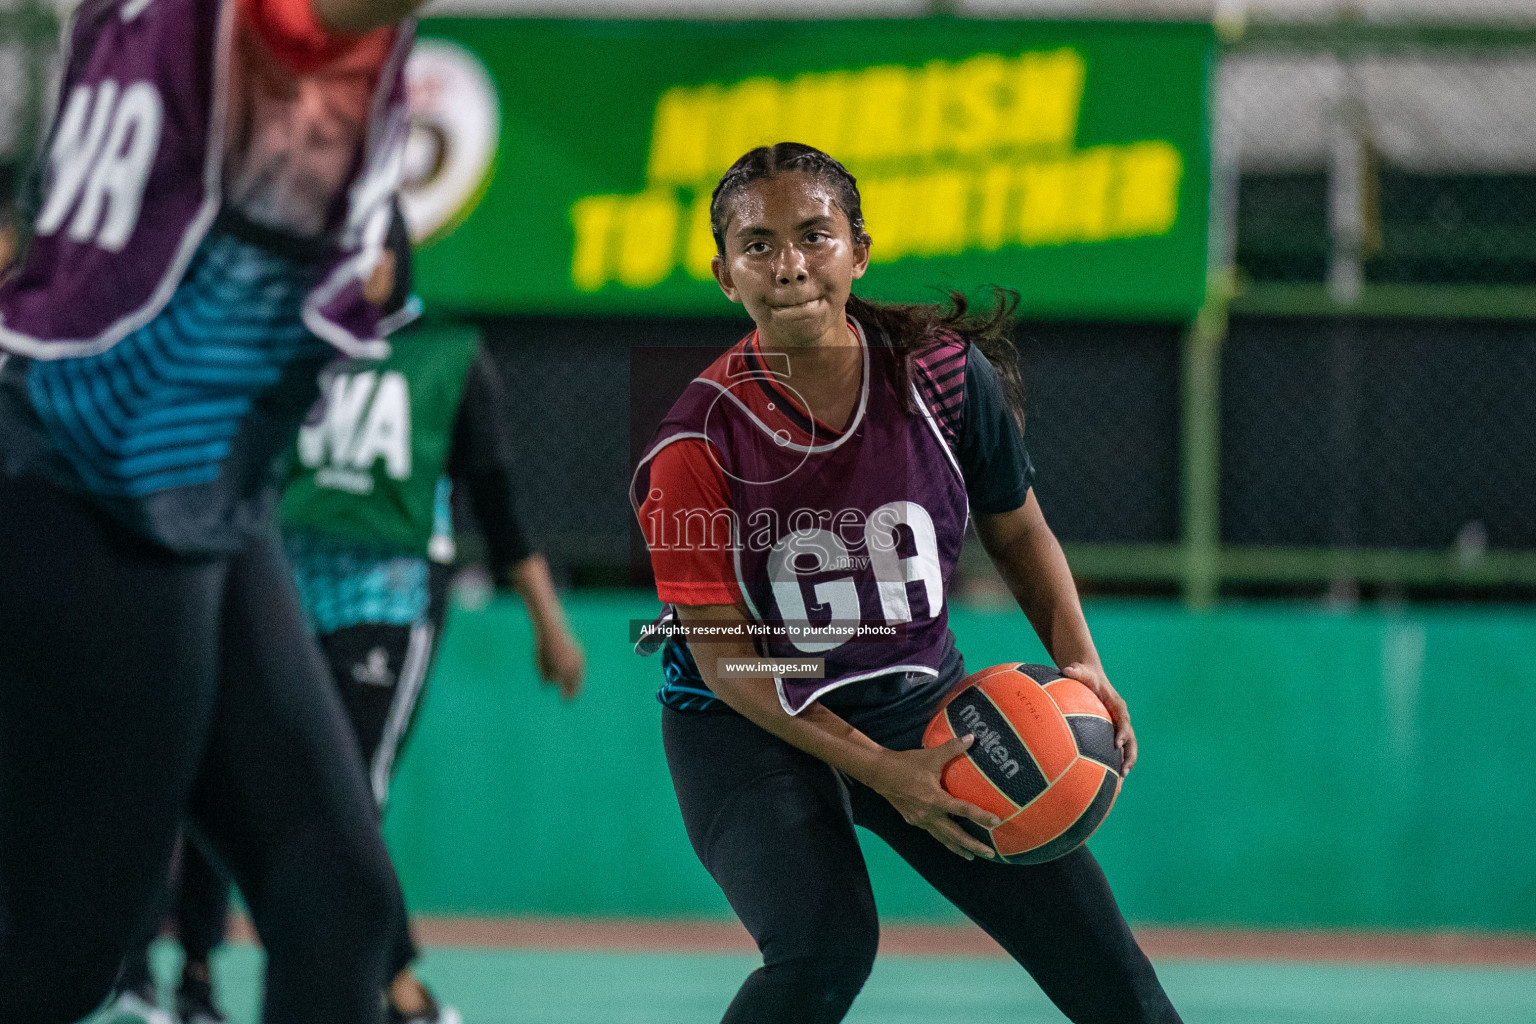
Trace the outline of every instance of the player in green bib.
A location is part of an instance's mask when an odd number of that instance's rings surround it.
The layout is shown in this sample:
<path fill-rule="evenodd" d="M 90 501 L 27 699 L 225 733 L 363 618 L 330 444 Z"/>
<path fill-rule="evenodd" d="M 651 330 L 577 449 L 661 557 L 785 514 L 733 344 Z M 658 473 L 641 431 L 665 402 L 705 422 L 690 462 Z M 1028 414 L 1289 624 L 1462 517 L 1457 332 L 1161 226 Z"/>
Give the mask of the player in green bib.
<path fill-rule="evenodd" d="M 439 327 L 392 334 L 392 355 L 383 361 L 337 360 L 321 374 L 321 398 L 300 431 L 280 512 L 283 534 L 302 604 L 313 624 L 357 738 L 375 798 L 382 813 L 395 765 L 415 717 L 446 611 L 449 576 L 456 556 L 451 497 L 461 493 L 482 530 L 496 586 L 521 595 L 534 627 L 536 667 L 542 680 L 569 699 L 581 691 L 585 658 L 567 627 L 544 557 L 532 549 L 515 515 L 514 476 L 500 375 L 472 329 Z M 227 919 L 228 884 L 202 862 L 201 853 L 190 842 L 184 846 L 177 919 L 186 958 L 178 1005 L 183 1024 L 219 1023 L 207 964 Z M 460 1024 L 456 1009 L 439 1004 L 409 969 L 418 954 L 404 921 L 393 947 L 390 1024 Z M 421 304 L 409 291 L 409 242 L 397 213 L 383 261 L 369 284 L 370 299 L 391 311 L 392 331 L 416 318 Z M 125 969 L 125 981 L 148 977 L 147 960 L 134 956 Z"/>
<path fill-rule="evenodd" d="M 379 363 L 342 362 L 328 369 L 322 382 L 322 402 L 301 431 L 280 518 L 303 605 L 312 618 L 360 742 L 375 797 L 383 809 L 397 757 L 410 728 L 444 617 L 448 568 L 455 558 L 450 494 L 462 490 L 484 534 L 496 584 L 521 594 L 534 626 L 536 662 L 541 677 L 568 698 L 580 691 L 584 658 L 568 631 L 543 557 L 532 550 L 516 518 L 502 385 L 494 364 L 479 346 L 478 332 L 465 327 L 395 335 L 391 357 Z M 457 1015 L 437 1005 L 408 971 L 417 954 L 408 932 L 401 933 L 396 952 L 397 978 L 392 994 L 397 1020 L 449 1024 Z M 385 305 L 402 307 L 402 318 L 412 314 L 408 287 L 409 247 L 400 224 L 394 246 L 398 294 Z"/>

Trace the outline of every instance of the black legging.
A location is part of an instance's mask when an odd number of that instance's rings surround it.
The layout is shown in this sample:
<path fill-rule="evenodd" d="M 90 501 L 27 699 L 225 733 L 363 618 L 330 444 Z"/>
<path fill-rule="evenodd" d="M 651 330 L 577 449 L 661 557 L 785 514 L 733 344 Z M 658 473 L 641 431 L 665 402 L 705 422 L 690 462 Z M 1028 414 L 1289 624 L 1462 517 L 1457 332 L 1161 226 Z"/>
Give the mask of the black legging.
<path fill-rule="evenodd" d="M 175 883 L 179 898 L 176 910 L 177 937 L 188 962 L 207 963 L 212 953 L 226 939 L 230 914 L 229 888 L 230 880 L 224 871 L 213 864 L 201 845 L 190 837 L 184 837 Z"/>
<path fill-rule="evenodd" d="M 134 988 L 152 980 L 148 954 L 167 912 L 174 913 L 178 940 L 184 952 L 185 964 L 207 966 L 213 952 L 226 939 L 230 914 L 230 879 L 226 871 L 214 864 L 195 836 L 184 832 L 174 857 L 166 896 L 145 919 L 141 930 L 136 935 L 119 980 L 120 988 Z"/>
<path fill-rule="evenodd" d="M 107 994 L 137 928 L 161 889 L 178 827 L 186 814 L 212 843 L 241 886 L 268 955 L 264 1019 L 271 1024 L 378 1024 L 390 939 L 403 906 L 350 731 L 304 624 L 275 533 L 233 556 L 181 558 L 136 538 L 81 499 L 35 481 L 0 478 L 0 1015 L 30 1024 L 68 1024 L 86 1015 Z"/>
<path fill-rule="evenodd" d="M 170 880 L 180 943 L 188 961 L 205 961 L 224 936 L 229 914 L 229 883 L 222 870 L 212 865 L 197 843 L 184 842 L 180 878 Z M 406 655 L 411 627 L 362 624 L 320 638 L 331 679 L 343 701 L 364 765 L 371 764 L 382 737 L 393 694 L 388 689 L 365 695 L 385 698 L 383 710 L 355 698 L 360 692 L 348 676 L 356 643 L 332 643 L 347 634 L 364 634 L 366 647 L 383 646 L 390 650 L 389 664 L 398 668 Z M 429 601 L 426 620 L 430 628 L 424 671 L 429 677 L 446 619 L 452 568 L 433 562 L 429 569 Z M 408 915 L 401 914 L 391 945 L 386 976 L 391 979 L 415 962 L 420 954 L 410 930 Z M 391 779 L 415 724 L 425 688 L 425 683 L 412 702 L 408 719 L 391 764 Z M 159 932 L 159 914 L 149 921 L 134 946 L 141 952 L 133 954 L 147 964 L 148 948 Z"/>
<path fill-rule="evenodd" d="M 760 948 L 765 964 L 747 979 L 724 1016 L 726 1024 L 793 1021 L 797 1024 L 830 1024 L 842 1020 L 870 972 L 878 945 L 878 921 L 868 875 L 853 828 L 855 822 L 878 835 L 935 888 L 1002 945 L 1030 974 L 1067 1017 L 1078 1024 L 1176 1024 L 1180 1020 L 1120 913 L 1102 871 L 1085 847 L 1043 865 L 1019 866 L 959 858 L 922 830 L 907 824 L 887 800 L 730 711 L 683 713 L 663 708 L 663 738 L 669 765 L 691 844 Z"/>

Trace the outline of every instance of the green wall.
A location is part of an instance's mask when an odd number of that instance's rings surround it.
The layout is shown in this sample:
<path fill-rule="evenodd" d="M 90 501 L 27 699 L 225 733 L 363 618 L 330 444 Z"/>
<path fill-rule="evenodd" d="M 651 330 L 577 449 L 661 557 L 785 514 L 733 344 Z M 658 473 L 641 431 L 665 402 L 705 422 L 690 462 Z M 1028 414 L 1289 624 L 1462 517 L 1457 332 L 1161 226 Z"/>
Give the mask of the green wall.
<path fill-rule="evenodd" d="M 1131 918 L 1144 922 L 1297 926 L 1536 928 L 1536 808 L 1529 767 L 1536 726 L 1536 614 L 1526 610 L 1414 609 L 1336 614 L 1297 605 L 1234 605 L 1203 614 L 1160 602 L 1096 602 L 1087 611 L 1108 670 L 1133 710 L 1143 755 L 1112 814 L 1092 843 Z M 516 600 L 454 614 L 418 728 L 396 784 L 386 830 L 414 910 L 434 913 L 725 916 L 729 909 L 687 846 L 659 743 L 658 666 L 629 652 L 626 620 L 650 616 L 655 602 L 632 593 L 570 596 L 566 607 L 591 659 L 587 694 L 570 705 L 538 686 L 532 671 L 528 624 Z M 956 608 L 951 621 L 972 669 L 1003 661 L 1044 659 L 1038 643 L 1017 611 Z M 877 840 L 864 836 L 882 912 L 892 918 L 955 920 L 959 916 Z"/>

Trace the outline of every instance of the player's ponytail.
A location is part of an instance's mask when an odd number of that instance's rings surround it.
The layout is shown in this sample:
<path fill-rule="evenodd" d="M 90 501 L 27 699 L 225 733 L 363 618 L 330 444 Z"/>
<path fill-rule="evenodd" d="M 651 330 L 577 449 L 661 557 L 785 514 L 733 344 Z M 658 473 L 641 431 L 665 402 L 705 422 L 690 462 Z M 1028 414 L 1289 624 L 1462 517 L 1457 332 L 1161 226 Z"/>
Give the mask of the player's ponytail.
<path fill-rule="evenodd" d="M 903 405 L 912 405 L 913 356 L 954 336 L 976 346 L 996 368 L 1015 418 L 1023 425 L 1024 389 L 1017 351 L 1012 339 L 1019 296 L 1015 291 L 994 287 L 992 309 L 975 313 L 963 292 L 950 291 L 947 306 L 930 303 L 884 303 L 850 295 L 846 312 L 862 325 L 871 342 L 890 354 L 882 362 Z M 792 171 L 810 175 L 828 188 L 836 206 L 846 215 L 854 241 L 869 244 L 856 180 L 841 163 L 821 150 L 799 143 L 785 142 L 753 149 L 737 160 L 724 174 L 714 190 L 710 208 L 711 229 L 719 255 L 725 255 L 724 235 L 729 217 L 728 202 L 752 183 Z"/>
<path fill-rule="evenodd" d="M 958 337 L 979 349 L 996 368 L 1006 399 L 1021 430 L 1024 425 L 1024 389 L 1019 356 L 1012 337 L 1019 297 L 1017 292 L 994 286 L 991 309 L 974 312 L 964 292 L 949 290 L 947 306 L 929 303 L 893 303 L 877 302 L 850 295 L 846 311 L 865 327 L 866 333 L 894 351 L 897 369 L 894 381 L 905 402 L 911 395 L 912 356 L 949 338 Z"/>

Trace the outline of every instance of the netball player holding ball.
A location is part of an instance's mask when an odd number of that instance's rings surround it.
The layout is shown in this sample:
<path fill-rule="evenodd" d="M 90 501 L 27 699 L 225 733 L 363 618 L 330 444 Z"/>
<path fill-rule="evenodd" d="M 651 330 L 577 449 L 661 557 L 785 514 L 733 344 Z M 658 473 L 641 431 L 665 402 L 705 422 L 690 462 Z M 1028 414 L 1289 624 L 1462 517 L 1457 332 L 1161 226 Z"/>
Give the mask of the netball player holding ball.
<path fill-rule="evenodd" d="M 991 829 L 997 819 L 942 789 L 940 771 L 970 746 L 969 735 L 922 750 L 923 729 L 966 670 L 947 625 L 947 583 L 959 553 L 968 517 L 1054 660 L 1109 707 L 1124 772 L 1136 761 L 1136 743 L 1125 704 L 1105 678 L 1068 567 L 1031 491 L 1032 471 L 1015 416 L 1018 390 L 1009 335 L 1011 304 L 1005 299 L 991 316 L 970 315 L 958 295 L 952 307 L 878 305 L 850 295 L 871 254 L 855 181 L 835 159 L 805 145 L 783 143 L 747 153 L 720 179 L 711 206 L 715 275 L 727 297 L 744 306 L 758 328 L 692 382 L 672 408 L 637 469 L 631 494 L 650 548 L 659 593 L 686 627 L 859 622 L 869 637 L 819 636 L 813 640 L 670 639 L 664 648 L 663 737 L 690 842 L 763 952 L 764 965 L 748 978 L 725 1014 L 725 1022 L 841 1021 L 869 974 L 877 947 L 879 921 L 853 824 L 871 829 L 1025 967 L 1067 1017 L 1081 1024 L 1167 1024 L 1181 1020 L 1119 912 L 1104 875 L 1085 847 L 1040 865 L 1005 865 L 957 819 Z M 822 678 L 732 675 L 722 658 L 823 657 Z M 702 536 L 697 524 L 734 523 L 733 536 Z"/>

